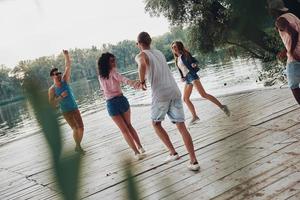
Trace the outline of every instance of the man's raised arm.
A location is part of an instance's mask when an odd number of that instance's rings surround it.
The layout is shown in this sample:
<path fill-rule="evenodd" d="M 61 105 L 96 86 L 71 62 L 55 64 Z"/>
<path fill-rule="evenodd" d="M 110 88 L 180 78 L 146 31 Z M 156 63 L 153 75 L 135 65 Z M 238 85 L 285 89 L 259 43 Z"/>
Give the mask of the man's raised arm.
<path fill-rule="evenodd" d="M 70 58 L 69 53 L 67 50 L 63 50 L 63 54 L 65 59 L 65 70 L 63 76 L 63 80 L 67 82 L 71 81 L 70 80 L 71 72 L 71 62 Z"/>

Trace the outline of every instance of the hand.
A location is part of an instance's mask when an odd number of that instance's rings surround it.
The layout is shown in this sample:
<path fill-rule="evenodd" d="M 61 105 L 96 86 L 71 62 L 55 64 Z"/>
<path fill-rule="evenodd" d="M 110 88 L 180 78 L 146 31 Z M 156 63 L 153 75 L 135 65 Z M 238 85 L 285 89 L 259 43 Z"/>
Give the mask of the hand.
<path fill-rule="evenodd" d="M 70 55 L 69 54 L 68 50 L 63 50 L 63 54 L 66 56 Z"/>
<path fill-rule="evenodd" d="M 287 51 L 286 50 L 282 50 L 284 51 L 280 51 L 277 55 L 277 58 L 281 60 L 285 59 L 286 57 L 287 59 Z"/>
<path fill-rule="evenodd" d="M 135 89 L 141 89 L 142 87 L 141 83 L 139 83 L 141 82 L 136 80 L 132 82 L 132 87 Z"/>
<path fill-rule="evenodd" d="M 196 63 L 192 63 L 191 65 L 194 69 L 195 68 L 198 66 Z"/>
<path fill-rule="evenodd" d="M 68 92 L 66 91 L 63 92 L 59 95 L 63 98 L 64 98 L 68 96 Z"/>

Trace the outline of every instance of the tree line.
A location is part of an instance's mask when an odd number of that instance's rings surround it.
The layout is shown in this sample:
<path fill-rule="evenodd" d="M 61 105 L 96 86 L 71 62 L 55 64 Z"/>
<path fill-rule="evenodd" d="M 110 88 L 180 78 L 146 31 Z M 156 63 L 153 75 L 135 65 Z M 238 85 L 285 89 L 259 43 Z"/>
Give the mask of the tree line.
<path fill-rule="evenodd" d="M 30 60 L 25 60 L 19 61 L 17 65 L 13 68 L 10 68 L 4 65 L 0 65 L 0 103 L 5 100 L 9 100 L 22 95 L 22 91 L 21 86 L 25 78 L 34 78 L 42 88 L 46 89 L 53 83 L 49 76 L 49 72 L 52 67 L 56 67 L 63 71 L 64 65 L 64 58 L 62 54 L 55 56 L 45 56 Z M 111 52 L 116 56 L 118 64 L 118 71 L 123 72 L 138 69 L 134 59 L 139 50 L 136 45 L 136 41 L 130 40 L 124 40 L 114 45 L 112 44 L 103 44 L 99 47 L 95 46 L 83 49 L 77 48 L 69 50 L 72 61 L 72 74 L 71 81 L 74 82 L 84 79 L 90 80 L 97 78 L 97 60 L 103 52 Z M 170 49 L 171 42 L 177 39 L 186 41 L 186 31 L 181 27 L 173 27 L 171 31 L 161 36 L 155 37 L 153 39 L 153 45 L 162 51 L 168 60 L 172 60 L 173 56 Z"/>

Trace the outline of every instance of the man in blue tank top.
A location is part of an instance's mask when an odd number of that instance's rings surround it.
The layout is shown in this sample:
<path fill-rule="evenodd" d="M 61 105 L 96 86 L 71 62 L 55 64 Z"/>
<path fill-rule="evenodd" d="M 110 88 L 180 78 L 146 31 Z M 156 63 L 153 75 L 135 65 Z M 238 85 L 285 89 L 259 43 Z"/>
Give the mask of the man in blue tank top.
<path fill-rule="evenodd" d="M 81 115 L 76 102 L 71 88 L 68 83 L 70 81 L 71 69 L 71 63 L 68 51 L 63 49 L 63 53 L 65 58 L 65 70 L 63 74 L 59 72 L 57 68 L 53 68 L 50 72 L 50 75 L 52 79 L 54 84 L 49 88 L 48 93 L 49 101 L 55 108 L 59 104 L 62 114 L 65 119 L 72 129 L 73 131 L 73 137 L 76 143 L 75 151 L 84 154 L 84 151 L 80 145 L 83 137 L 84 127 Z"/>

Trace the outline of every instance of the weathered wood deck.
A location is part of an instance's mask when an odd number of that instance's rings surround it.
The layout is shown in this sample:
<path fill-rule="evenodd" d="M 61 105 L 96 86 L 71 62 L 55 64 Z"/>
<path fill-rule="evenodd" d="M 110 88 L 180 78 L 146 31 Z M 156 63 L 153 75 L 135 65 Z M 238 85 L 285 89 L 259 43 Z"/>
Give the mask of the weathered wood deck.
<path fill-rule="evenodd" d="M 142 199 L 254 199 L 300 199 L 300 110 L 288 89 L 266 89 L 220 97 L 221 101 L 229 106 L 233 113 L 232 117 L 228 118 L 210 102 L 197 99 L 194 103 L 201 119 L 199 123 L 190 127 L 190 131 L 193 138 L 197 156 L 202 170 L 196 173 L 187 170 L 188 156 L 180 136 L 173 125 L 168 120 L 164 123 L 181 158 L 177 161 L 167 164 L 162 163 L 167 155 L 167 151 L 152 129 L 149 117 L 149 106 L 132 107 L 132 121 L 140 136 L 148 155 L 146 159 L 133 162 L 134 170 Z M 105 111 L 84 116 L 84 121 L 86 128 L 83 144 L 88 153 L 83 157 L 80 187 L 80 199 L 126 199 L 122 162 L 123 158 L 133 156 L 119 132 Z M 0 147 L 0 199 L 60 199 L 60 195 L 54 181 L 47 147 L 41 133 L 12 142 Z M 63 125 L 65 148 L 73 148 L 74 143 L 68 127 Z M 186 112 L 189 121 L 190 114 Z"/>

